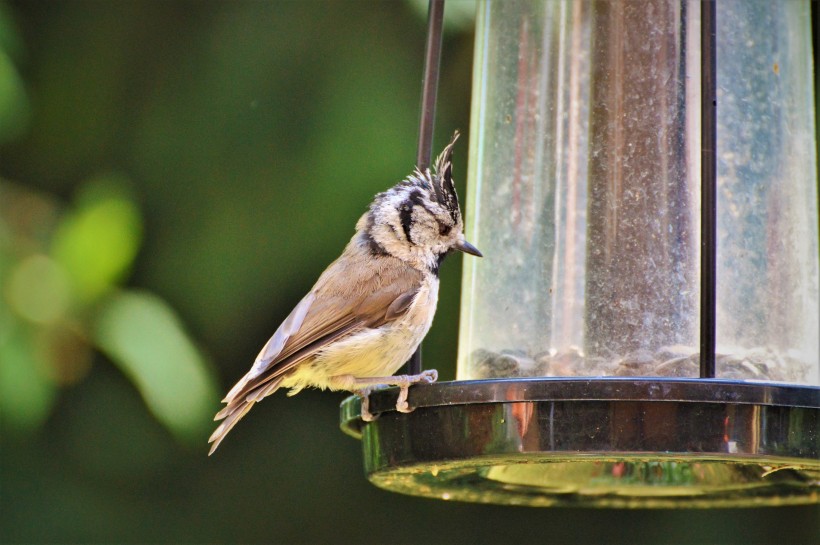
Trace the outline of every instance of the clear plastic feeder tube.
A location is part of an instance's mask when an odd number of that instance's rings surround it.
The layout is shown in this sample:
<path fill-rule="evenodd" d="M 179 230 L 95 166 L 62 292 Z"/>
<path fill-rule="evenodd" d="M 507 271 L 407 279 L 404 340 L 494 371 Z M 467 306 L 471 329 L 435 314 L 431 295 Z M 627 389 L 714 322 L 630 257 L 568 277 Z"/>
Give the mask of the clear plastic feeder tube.
<path fill-rule="evenodd" d="M 818 211 L 810 5 L 808 1 L 769 2 L 765 0 L 717 2 L 718 132 L 718 279 L 717 332 L 718 374 L 727 378 L 761 378 L 820 385 L 819 365 L 820 335 L 820 305 L 818 301 Z"/>
<path fill-rule="evenodd" d="M 467 207 L 468 238 L 481 248 L 485 259 L 465 262 L 458 379 L 528 376 L 698 376 L 700 269 L 700 2 L 681 0 L 575 2 L 513 1 L 480 3 L 477 30 Z M 818 225 L 809 2 L 722 1 L 718 3 L 718 212 L 717 375 L 725 378 L 818 383 Z"/>

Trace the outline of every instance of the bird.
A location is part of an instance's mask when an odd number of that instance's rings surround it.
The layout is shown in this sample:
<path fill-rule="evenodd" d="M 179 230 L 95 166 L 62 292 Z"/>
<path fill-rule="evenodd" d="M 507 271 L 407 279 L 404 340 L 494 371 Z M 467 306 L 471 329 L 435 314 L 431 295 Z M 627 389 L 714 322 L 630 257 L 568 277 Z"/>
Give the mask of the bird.
<path fill-rule="evenodd" d="M 362 397 L 362 418 L 368 422 L 375 417 L 369 412 L 368 395 L 375 387 L 400 386 L 396 410 L 410 413 L 407 397 L 410 384 L 436 382 L 439 373 L 433 369 L 414 375 L 393 376 L 415 351 L 430 329 L 437 305 L 439 285 L 439 269 L 445 256 L 456 250 L 482 258 L 481 252 L 465 239 L 462 215 L 452 176 L 452 153 L 459 134 L 456 130 L 451 140 L 434 162 L 433 169 L 416 167 L 410 175 L 389 189 L 377 195 L 356 224 L 356 231 L 340 256 L 325 269 L 309 292 L 305 295 L 262 348 L 249 370 L 230 390 L 222 401 L 226 405 L 213 419 L 221 422 L 210 437 L 210 456 L 239 421 L 258 402 L 281 388 L 289 388 L 289 397 L 308 387 L 354 392 Z"/>

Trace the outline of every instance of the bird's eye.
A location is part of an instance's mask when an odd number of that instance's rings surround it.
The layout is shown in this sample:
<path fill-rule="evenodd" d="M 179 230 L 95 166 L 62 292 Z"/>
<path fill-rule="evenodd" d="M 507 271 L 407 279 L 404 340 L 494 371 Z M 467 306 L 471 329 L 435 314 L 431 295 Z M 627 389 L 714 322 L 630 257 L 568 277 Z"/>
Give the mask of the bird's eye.
<path fill-rule="evenodd" d="M 452 228 L 451 226 L 444 224 L 440 224 L 439 227 L 439 233 L 441 236 L 445 236 L 449 234 Z"/>

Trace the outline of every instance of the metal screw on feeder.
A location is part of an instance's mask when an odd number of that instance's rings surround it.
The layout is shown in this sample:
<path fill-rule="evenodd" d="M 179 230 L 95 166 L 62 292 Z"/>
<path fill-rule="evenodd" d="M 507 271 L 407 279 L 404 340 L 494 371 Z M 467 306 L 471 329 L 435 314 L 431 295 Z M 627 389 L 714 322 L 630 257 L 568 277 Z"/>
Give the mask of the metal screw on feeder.
<path fill-rule="evenodd" d="M 483 249 L 484 259 L 465 263 L 457 381 L 416 388 L 411 394 L 414 413 L 396 413 L 394 390 L 373 393 L 369 409 L 381 417 L 365 425 L 360 418 L 357 397 L 342 404 L 342 429 L 363 439 L 366 474 L 373 483 L 390 490 L 429 497 L 509 504 L 615 507 L 750 506 L 820 502 L 820 324 L 817 185 L 813 107 L 810 2 L 651 0 L 638 4 L 626 1 L 510 1 L 478 3 L 467 207 L 468 238 Z"/>

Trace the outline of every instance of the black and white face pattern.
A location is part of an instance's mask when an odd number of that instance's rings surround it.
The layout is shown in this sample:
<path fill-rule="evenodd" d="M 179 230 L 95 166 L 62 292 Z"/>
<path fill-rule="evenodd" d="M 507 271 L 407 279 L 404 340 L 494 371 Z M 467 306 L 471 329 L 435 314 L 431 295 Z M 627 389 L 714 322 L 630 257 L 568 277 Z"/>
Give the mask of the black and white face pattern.
<path fill-rule="evenodd" d="M 436 161 L 435 172 L 415 170 L 412 175 L 387 191 L 377 195 L 368 212 L 363 218 L 362 235 L 373 255 L 384 254 L 399 258 L 417 268 L 436 272 L 444 256 L 464 240 L 462 219 L 457 196 L 452 179 L 452 168 L 450 160 L 456 136 Z"/>

